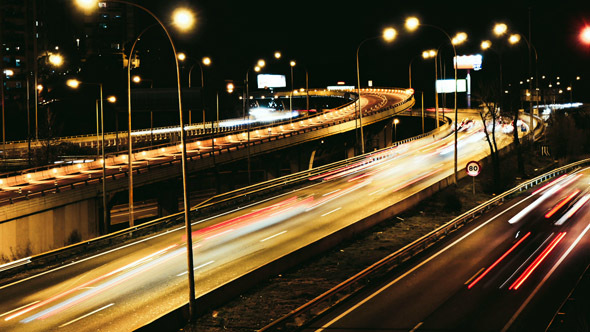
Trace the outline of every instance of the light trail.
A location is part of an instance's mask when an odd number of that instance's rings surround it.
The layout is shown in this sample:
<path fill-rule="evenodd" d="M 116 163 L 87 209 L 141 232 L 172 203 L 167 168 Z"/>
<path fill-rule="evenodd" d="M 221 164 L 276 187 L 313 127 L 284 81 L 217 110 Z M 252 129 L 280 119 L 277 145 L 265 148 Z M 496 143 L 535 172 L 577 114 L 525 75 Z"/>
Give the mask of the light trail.
<path fill-rule="evenodd" d="M 509 288 L 509 290 L 517 290 L 528 278 L 532 273 L 541 263 L 552 251 L 563 238 L 566 234 L 566 232 L 561 232 L 549 245 L 533 262 Z"/>
<path fill-rule="evenodd" d="M 496 266 L 528 237 L 529 237 L 531 233 L 529 232 L 524 236 L 517 242 L 506 252 L 498 259 L 484 271 L 481 275 L 468 285 L 468 289 L 470 289 L 476 284 L 486 275 Z"/>

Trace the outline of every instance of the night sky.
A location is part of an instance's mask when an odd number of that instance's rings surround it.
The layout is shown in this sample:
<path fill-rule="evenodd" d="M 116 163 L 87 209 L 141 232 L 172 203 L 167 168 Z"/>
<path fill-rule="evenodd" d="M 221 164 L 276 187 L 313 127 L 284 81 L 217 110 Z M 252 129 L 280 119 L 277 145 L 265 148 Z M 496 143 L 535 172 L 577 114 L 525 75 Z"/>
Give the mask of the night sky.
<path fill-rule="evenodd" d="M 497 52 L 484 55 L 484 71 L 497 71 L 498 52 L 502 53 L 505 74 L 508 82 L 525 78 L 528 66 L 526 44 L 508 47 L 506 41 L 492 38 L 491 30 L 495 22 L 506 22 L 510 31 L 519 33 L 528 38 L 529 8 L 531 19 L 531 42 L 537 50 L 539 58 L 539 75 L 561 76 L 564 83 L 577 75 L 590 79 L 590 46 L 582 47 L 578 39 L 578 32 L 584 24 L 590 24 L 590 3 L 580 1 L 576 4 L 561 1 L 550 5 L 512 1 L 498 2 L 494 5 L 475 1 L 439 1 L 434 5 L 421 2 L 379 1 L 364 1 L 352 4 L 341 1 L 300 1 L 296 2 L 207 0 L 183 2 L 197 12 L 198 26 L 190 37 L 178 38 L 178 47 L 195 57 L 210 56 L 216 64 L 206 72 L 206 79 L 218 82 L 226 79 L 243 80 L 246 71 L 259 58 L 265 58 L 270 65 L 275 50 L 280 50 L 284 56 L 283 62 L 268 68 L 267 72 L 288 74 L 288 59 L 294 59 L 308 68 L 311 86 L 322 87 L 342 80 L 352 85 L 356 80 L 355 54 L 359 43 L 367 38 L 380 35 L 384 27 L 393 26 L 398 30 L 398 38 L 388 45 L 379 40 L 368 41 L 361 47 L 360 58 L 362 86 L 371 78 L 376 86 L 408 86 L 408 63 L 425 49 L 442 47 L 441 52 L 447 64 L 450 78 L 452 50 L 440 31 L 425 27 L 411 34 L 405 31 L 403 24 L 406 17 L 416 15 L 425 23 L 439 26 L 451 35 L 464 30 L 469 36 L 468 42 L 456 48 L 459 54 L 480 53 L 479 46 L 482 39 L 491 39 Z M 414 60 L 412 67 L 417 88 L 421 88 L 421 80 L 433 79 L 433 66 L 418 58 Z M 174 3 L 151 1 L 158 12 L 164 17 Z M 303 85 L 304 71 L 294 73 L 296 87 Z"/>
<path fill-rule="evenodd" d="M 528 40 L 529 12 L 531 31 L 530 41 L 538 52 L 538 66 L 531 71 L 548 77 L 540 87 L 551 82 L 555 85 L 559 75 L 563 89 L 573 82 L 573 100 L 590 102 L 590 46 L 581 43 L 577 37 L 583 26 L 590 24 L 590 1 L 561 1 L 548 5 L 543 1 L 518 2 L 463 1 L 411 2 L 370 0 L 352 3 L 332 0 L 287 2 L 266 0 L 252 1 L 219 0 L 180 1 L 143 0 L 137 2 L 155 13 L 162 21 L 169 22 L 173 8 L 185 5 L 196 12 L 197 24 L 191 33 L 183 35 L 171 29 L 177 49 L 195 59 L 210 56 L 214 65 L 204 68 L 205 94 L 209 105 L 215 105 L 215 96 L 218 92 L 224 109 L 230 96 L 224 96 L 226 81 L 234 81 L 238 94 L 247 72 L 262 57 L 268 64 L 263 73 L 284 74 L 289 82 L 289 60 L 296 60 L 298 65 L 294 69 L 294 88 L 305 87 L 305 66 L 308 72 L 310 88 L 324 88 L 343 80 L 347 85 L 356 85 L 356 49 L 363 40 L 381 35 L 384 28 L 391 26 L 397 29 L 399 36 L 389 45 L 379 38 L 364 42 L 360 52 L 361 84 L 365 88 L 369 79 L 378 87 L 408 87 L 408 67 L 412 58 L 412 88 L 424 92 L 426 107 L 434 105 L 434 66 L 432 60 L 422 60 L 420 55 L 424 49 L 439 48 L 442 56 L 445 78 L 452 78 L 452 50 L 446 37 L 436 29 L 424 26 L 412 33 L 405 31 L 404 22 L 408 16 L 416 15 L 423 23 L 440 27 L 452 36 L 461 30 L 469 35 L 467 43 L 457 47 L 457 54 L 483 53 L 483 69 L 472 73 L 472 89 L 499 81 L 499 61 L 501 55 L 505 86 L 513 84 L 514 95 L 518 96 L 518 83 L 528 76 L 528 53 L 525 41 L 516 46 L 509 46 L 507 40 L 494 38 L 492 30 L 495 23 L 507 23 L 509 32 L 523 34 Z M 157 28 L 148 30 L 137 47 L 142 57 L 141 67 L 135 71 L 145 77 L 151 77 L 155 88 L 174 88 L 175 80 L 172 52 L 163 32 Z M 66 48 L 80 33 L 80 13 L 70 0 L 46 0 L 49 8 L 47 23 L 60 27 L 50 37 L 49 45 Z M 125 75 L 123 69 L 93 68 L 96 73 L 121 84 L 105 84 L 105 94 L 115 93 L 124 98 Z M 153 18 L 137 10 L 137 33 L 154 23 Z M 485 39 L 492 40 L 494 52 L 480 50 L 480 42 Z M 74 104 L 93 110 L 95 100 L 82 101 L 80 96 Z M 183 86 L 187 86 L 188 62 L 181 69 Z M 198 68 L 192 74 L 193 86 L 199 85 Z M 275 51 L 281 51 L 284 57 L 278 62 L 272 57 Z M 465 95 L 461 95 L 459 107 L 465 107 Z M 451 98 L 446 98 L 446 107 L 452 107 Z M 466 71 L 460 70 L 458 76 L 464 79 Z M 581 81 L 575 81 L 575 76 L 581 76 Z"/>

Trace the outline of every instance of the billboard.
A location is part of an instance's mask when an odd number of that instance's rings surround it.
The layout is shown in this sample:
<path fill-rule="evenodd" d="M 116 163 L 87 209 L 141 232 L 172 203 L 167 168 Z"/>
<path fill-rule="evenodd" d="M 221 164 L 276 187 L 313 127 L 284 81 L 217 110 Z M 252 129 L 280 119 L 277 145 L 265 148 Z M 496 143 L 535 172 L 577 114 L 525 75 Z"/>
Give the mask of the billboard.
<path fill-rule="evenodd" d="M 453 79 L 446 79 L 444 80 L 437 80 L 436 83 L 436 89 L 437 93 L 454 93 L 455 91 L 455 80 Z M 457 82 L 457 92 L 465 92 L 467 91 L 467 87 L 466 80 L 464 79 L 458 79 Z"/>
<path fill-rule="evenodd" d="M 472 69 L 476 71 L 482 69 L 482 60 L 483 58 L 481 54 L 476 54 L 474 55 L 464 55 L 458 56 L 454 58 L 454 64 L 457 70 L 458 69 Z"/>
<path fill-rule="evenodd" d="M 267 74 L 261 74 L 257 75 L 257 85 L 259 89 L 270 88 L 282 88 L 286 87 L 286 79 L 285 75 Z"/>

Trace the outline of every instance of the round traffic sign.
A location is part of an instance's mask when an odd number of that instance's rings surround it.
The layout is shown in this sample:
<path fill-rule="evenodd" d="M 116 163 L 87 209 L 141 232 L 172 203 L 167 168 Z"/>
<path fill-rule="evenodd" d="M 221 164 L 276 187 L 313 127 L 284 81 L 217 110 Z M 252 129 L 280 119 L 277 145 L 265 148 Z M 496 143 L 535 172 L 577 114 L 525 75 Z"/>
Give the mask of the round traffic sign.
<path fill-rule="evenodd" d="M 466 167 L 466 171 L 468 175 L 474 177 L 480 174 L 481 170 L 481 165 L 476 161 L 471 161 L 467 163 Z"/>

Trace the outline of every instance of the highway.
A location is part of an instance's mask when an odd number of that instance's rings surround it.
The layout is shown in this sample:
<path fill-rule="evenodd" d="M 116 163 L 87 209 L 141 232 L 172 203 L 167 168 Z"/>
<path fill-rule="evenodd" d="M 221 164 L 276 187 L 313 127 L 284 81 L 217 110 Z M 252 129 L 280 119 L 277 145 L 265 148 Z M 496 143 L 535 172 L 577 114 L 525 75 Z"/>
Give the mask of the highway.
<path fill-rule="evenodd" d="M 520 195 L 492 210 L 413 260 L 410 264 L 379 283 L 348 300 L 320 320 L 311 324 L 305 331 L 538 331 L 544 331 L 590 261 L 590 210 L 587 203 L 590 198 L 590 169 L 586 168 L 563 176 Z"/>
<path fill-rule="evenodd" d="M 87 160 L 71 165 L 57 165 L 29 171 L 24 174 L 0 178 L 0 205 L 9 204 L 15 200 L 26 198 L 38 197 L 48 192 L 55 192 L 73 189 L 77 186 L 82 186 L 88 183 L 96 183 L 102 179 L 102 159 L 98 160 Z M 212 139 L 204 137 L 187 141 L 187 158 L 209 158 L 212 151 L 219 153 L 230 153 L 230 149 L 242 148 L 247 144 L 255 144 L 264 139 L 290 139 L 287 134 L 310 128 L 321 126 L 327 123 L 336 123 L 346 120 L 354 119 L 355 109 L 354 104 L 341 108 L 328 111 L 318 115 L 280 125 L 273 125 L 255 128 L 251 130 L 249 136 L 246 132 L 232 133 Z M 148 165 L 152 167 L 171 165 L 172 161 L 180 159 L 181 153 L 181 144 L 176 144 L 139 151 L 133 154 L 133 168 Z M 372 90 L 362 95 L 360 102 L 363 112 L 368 113 L 397 103 L 410 97 L 412 93 L 407 90 Z M 111 155 L 106 158 L 105 174 L 107 178 L 107 183 L 125 178 L 128 167 L 127 152 L 116 155 Z"/>
<path fill-rule="evenodd" d="M 265 264 L 341 229 L 451 175 L 453 171 L 453 134 L 441 139 L 425 138 L 395 147 L 373 155 L 362 162 L 310 179 L 309 186 L 203 220 L 194 220 L 193 227 L 195 256 L 196 292 L 199 296 Z M 0 286 L 0 331 L 93 331 L 97 330 L 126 331 L 135 329 L 187 302 L 187 286 L 185 248 L 183 237 L 184 229 L 180 228 L 123 246 L 37 274 L 13 283 Z M 475 126 L 461 131 L 459 137 L 459 161 L 461 166 L 471 159 L 480 159 L 489 153 L 480 125 L 476 122 Z M 498 133 L 499 147 L 511 143 L 511 134 Z M 476 118 L 477 114 L 460 114 L 460 118 Z"/>

